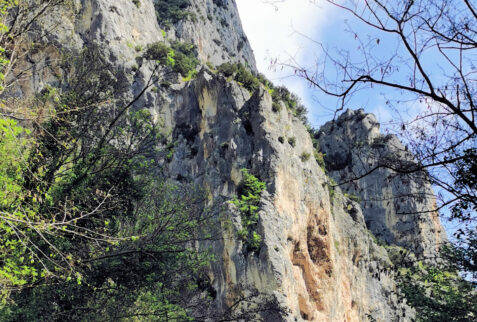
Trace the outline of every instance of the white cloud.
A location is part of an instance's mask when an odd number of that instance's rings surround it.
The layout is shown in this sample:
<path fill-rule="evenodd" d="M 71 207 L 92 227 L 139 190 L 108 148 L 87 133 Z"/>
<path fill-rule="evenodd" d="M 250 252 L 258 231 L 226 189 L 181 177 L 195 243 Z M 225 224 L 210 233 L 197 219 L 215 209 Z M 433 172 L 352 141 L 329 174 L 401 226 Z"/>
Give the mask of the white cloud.
<path fill-rule="evenodd" d="M 303 80 L 292 77 L 293 73 L 292 69 L 270 68 L 272 60 L 284 61 L 294 58 L 298 63 L 308 65 L 313 63 L 315 59 L 313 42 L 309 39 L 320 40 L 320 31 L 328 19 L 330 10 L 319 6 L 313 0 L 295 0 L 273 1 L 255 0 L 236 0 L 244 29 L 254 51 L 257 63 L 257 68 L 276 84 L 283 84 L 303 98 L 305 104 L 310 107 L 313 103 L 307 83 Z M 268 3 L 274 1 L 274 5 Z"/>

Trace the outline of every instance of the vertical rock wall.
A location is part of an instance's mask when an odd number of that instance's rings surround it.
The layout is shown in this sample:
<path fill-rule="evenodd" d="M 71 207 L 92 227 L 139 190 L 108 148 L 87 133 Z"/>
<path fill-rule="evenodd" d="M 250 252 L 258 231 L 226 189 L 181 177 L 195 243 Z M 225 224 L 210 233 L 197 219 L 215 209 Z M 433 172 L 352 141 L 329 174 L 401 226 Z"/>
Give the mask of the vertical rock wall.
<path fill-rule="evenodd" d="M 196 183 L 207 195 L 207 208 L 211 208 L 222 225 L 222 239 L 212 245 L 217 259 L 210 271 L 210 280 L 217 295 L 214 300 L 215 310 L 224 311 L 239 299 L 257 293 L 285 308 L 287 313 L 267 312 L 262 319 L 269 321 L 407 321 L 413 316 L 413 311 L 399 300 L 386 250 L 374 242 L 366 227 L 390 243 L 417 245 L 414 250 L 431 251 L 443 237 L 437 217 L 432 215 L 422 223 L 412 215 L 402 220 L 395 216 L 396 202 L 390 207 L 384 200 L 369 206 L 366 202 L 369 198 L 394 196 L 397 190 L 383 182 L 381 176 L 360 182 L 354 192 L 363 194 L 361 204 L 346 198 L 339 188 L 331 189 L 330 181 L 314 159 L 312 141 L 305 127 L 286 108 L 274 113 L 270 95 L 263 87 L 253 93 L 203 66 L 196 79 L 186 82 L 177 77 L 168 77 L 169 87 L 154 84 L 157 90 L 148 90 L 134 106 L 149 109 L 175 143 L 174 153 L 167 166 L 167 174 L 173 180 Z M 38 51 L 38 62 L 60 54 L 62 50 L 78 50 L 87 46 L 98 46 L 108 63 L 122 72 L 121 85 L 129 89 L 127 95 L 134 96 L 143 89 L 154 69 L 154 64 L 141 59 L 137 48 L 167 38 L 192 42 L 197 45 L 201 62 L 219 64 L 226 61 L 241 62 L 255 70 L 254 57 L 241 28 L 234 0 L 191 0 L 189 8 L 195 13 L 195 18 L 179 21 L 164 33 L 156 20 L 153 0 L 141 0 L 139 7 L 131 0 L 76 0 L 71 7 L 45 19 L 42 27 L 57 26 L 43 39 L 46 49 L 49 45 L 52 51 Z M 237 194 L 242 177 L 241 168 L 246 168 L 268 186 L 261 196 L 258 231 L 263 239 L 258 251 L 249 251 L 236 233 L 241 227 L 240 212 L 228 202 Z M 335 132 L 329 124 L 322 129 L 322 145 L 329 156 L 336 154 L 341 163 L 330 175 L 340 177 L 354 156 L 345 142 L 361 140 L 355 134 L 368 141 L 380 136 L 374 120 L 365 115 L 358 123 L 343 119 L 342 132 Z M 38 72 L 22 84 L 20 92 L 26 93 L 39 90 L 56 79 L 50 72 L 38 78 Z M 417 182 L 409 182 L 407 187 L 421 192 Z M 367 131 L 355 131 L 354 126 L 362 127 Z M 431 190 L 426 186 L 422 193 L 429 194 Z M 427 197 L 425 205 L 432 203 L 432 198 Z"/>
<path fill-rule="evenodd" d="M 230 305 L 253 290 L 275 297 L 291 313 L 280 317 L 266 315 L 264 320 L 317 321 L 364 321 L 371 317 L 379 321 L 404 321 L 413 316 L 412 311 L 398 300 L 396 287 L 392 279 L 391 264 L 385 249 L 375 244 L 366 227 L 364 218 L 359 204 L 345 198 L 339 189 L 330 195 L 329 180 L 313 158 L 305 159 L 302 154 L 313 153 L 311 139 L 305 127 L 289 111 L 272 112 L 272 98 L 263 88 L 251 95 L 235 83 L 203 70 L 197 80 L 169 93 L 170 101 L 167 110 L 174 108 L 172 125 L 178 145 L 169 169 L 172 178 L 186 178 L 200 183 L 209 194 L 210 206 L 223 214 L 233 225 L 224 231 L 223 242 L 215 245 L 215 251 L 221 260 L 215 264 L 211 276 L 213 286 L 218 291 L 217 304 L 221 307 Z M 247 168 L 268 185 L 262 196 L 258 233 L 264 238 L 259 251 L 251 252 L 237 236 L 240 226 L 240 213 L 226 201 L 233 199 L 241 179 L 240 168 Z M 290 138 L 296 138 L 296 145 L 288 144 Z"/>
<path fill-rule="evenodd" d="M 367 225 L 376 236 L 389 244 L 394 244 L 405 247 L 419 255 L 432 258 L 438 251 L 440 246 L 447 241 L 445 232 L 439 221 L 434 194 L 425 173 L 421 172 L 413 173 L 398 173 L 391 168 L 411 169 L 416 164 L 412 155 L 394 135 L 383 136 L 379 131 L 379 125 L 375 118 L 372 114 L 365 114 L 363 110 L 352 111 L 348 110 L 335 121 L 329 122 L 322 127 L 319 132 L 319 140 L 321 149 L 325 153 L 330 173 L 337 183 L 345 183 L 340 186 L 345 192 L 359 197 Z"/>

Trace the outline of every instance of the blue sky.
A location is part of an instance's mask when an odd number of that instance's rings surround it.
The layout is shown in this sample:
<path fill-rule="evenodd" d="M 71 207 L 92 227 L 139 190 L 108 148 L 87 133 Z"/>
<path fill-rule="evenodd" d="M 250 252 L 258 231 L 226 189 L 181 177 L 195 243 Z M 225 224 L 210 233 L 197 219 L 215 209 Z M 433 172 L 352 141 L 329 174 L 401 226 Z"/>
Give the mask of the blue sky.
<path fill-rule="evenodd" d="M 328 49 L 346 48 L 354 55 L 359 45 L 355 37 L 350 33 L 345 32 L 346 24 L 354 21 L 341 10 L 326 4 L 326 1 L 308 0 L 236 0 L 244 29 L 247 35 L 255 54 L 258 69 L 276 84 L 283 84 L 301 97 L 309 111 L 308 117 L 311 124 L 316 127 L 333 118 L 336 101 L 314 89 L 304 80 L 294 75 L 293 69 L 289 68 L 274 67 L 271 62 L 276 60 L 285 63 L 291 60 L 299 65 L 313 69 L 320 57 L 317 42 L 325 44 Z M 370 112 L 376 115 L 383 131 L 392 130 L 390 124 L 394 121 L 400 122 L 399 117 L 410 120 L 425 108 L 425 104 L 414 99 L 405 93 L 383 89 L 365 90 L 354 97 L 347 107 L 354 108 L 364 108 L 366 112 Z M 398 43 L 390 39 L 381 38 L 376 50 L 377 56 L 385 56 L 395 51 Z M 403 101 L 397 104 L 400 116 L 392 112 L 386 105 L 387 99 L 397 97 Z M 366 34 L 372 34 L 359 25 L 353 25 L 353 29 L 363 35 L 362 39 L 366 40 Z M 431 57 L 426 57 L 427 68 L 432 71 L 438 63 Z M 445 226 L 448 231 L 454 231 L 453 225 L 447 222 Z"/>
<path fill-rule="evenodd" d="M 290 68 L 273 66 L 271 62 L 275 60 L 286 63 L 292 61 L 313 71 L 319 56 L 317 42 L 323 43 L 330 49 L 341 47 L 353 49 L 359 43 L 350 34 L 344 31 L 349 17 L 341 10 L 328 4 L 324 1 L 308 0 L 281 0 L 277 1 L 255 0 L 236 0 L 244 29 L 247 35 L 255 54 L 258 69 L 275 83 L 285 85 L 291 90 L 299 95 L 309 110 L 309 121 L 314 126 L 318 126 L 333 118 L 336 101 L 313 88 L 304 80 L 294 76 L 294 71 Z M 363 108 L 368 112 L 374 113 L 385 129 L 387 123 L 397 118 L 385 105 L 386 97 L 390 95 L 390 91 L 376 90 L 363 92 L 352 100 L 347 107 L 354 108 Z M 402 110 L 402 117 L 413 116 L 422 108 L 410 102 L 405 105 L 410 111 Z M 383 40 L 380 50 L 386 52 L 393 43 Z M 352 27 L 360 29 L 360 25 Z"/>
<path fill-rule="evenodd" d="M 328 8 L 320 7 L 308 0 L 297 0 L 278 2 L 273 5 L 260 0 L 236 0 L 239 10 L 243 26 L 254 51 L 259 71 L 263 73 L 276 84 L 283 84 L 301 97 L 308 108 L 310 121 L 315 125 L 319 125 L 332 118 L 332 112 L 314 108 L 317 104 L 316 98 L 317 92 L 310 88 L 307 82 L 293 75 L 293 70 L 289 68 L 273 67 L 271 63 L 276 59 L 283 62 L 294 59 L 301 64 L 312 65 L 316 60 L 316 53 L 312 41 L 306 37 L 313 39 L 322 39 L 321 33 L 329 22 Z"/>

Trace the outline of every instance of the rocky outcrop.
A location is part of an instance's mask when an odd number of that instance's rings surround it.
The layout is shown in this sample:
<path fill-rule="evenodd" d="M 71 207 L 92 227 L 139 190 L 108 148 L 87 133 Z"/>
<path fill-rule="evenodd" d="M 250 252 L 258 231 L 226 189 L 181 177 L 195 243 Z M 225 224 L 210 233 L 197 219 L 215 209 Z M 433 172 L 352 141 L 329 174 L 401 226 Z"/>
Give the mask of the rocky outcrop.
<path fill-rule="evenodd" d="M 174 143 L 174 150 L 166 165 L 166 173 L 172 180 L 194 183 L 207 194 L 206 208 L 212 211 L 222 226 L 220 241 L 211 244 L 217 260 L 210 269 L 209 276 L 214 292 L 214 311 L 225 311 L 234 303 L 252 294 L 275 300 L 277 310 L 261 315 L 267 321 L 406 321 L 412 318 L 414 312 L 399 299 L 391 268 L 392 264 L 384 247 L 377 245 L 367 227 L 387 242 L 410 247 L 416 251 L 431 252 L 443 237 L 438 219 L 435 214 L 422 221 L 414 216 L 399 217 L 396 211 L 421 210 L 432 205 L 432 197 L 426 196 L 419 209 L 410 201 L 389 202 L 381 199 L 396 196 L 401 190 L 431 194 L 428 185 L 422 191 L 418 182 L 388 181 L 384 175 L 366 178 L 343 188 L 360 196 L 362 201 L 358 203 L 345 196 L 339 187 L 335 187 L 313 157 L 313 143 L 305 126 L 285 108 L 274 111 L 271 96 L 263 86 L 253 93 L 205 66 L 207 61 L 217 65 L 225 61 L 240 62 L 255 70 L 254 58 L 240 25 L 235 2 L 231 0 L 190 0 L 186 9 L 195 14 L 174 23 L 166 30 L 159 25 L 152 0 L 131 1 L 77 0 L 73 6 L 44 19 L 43 26 L 59 26 L 45 36 L 45 51 L 37 51 L 38 61 L 46 61 L 48 57 L 58 58 L 62 49 L 77 50 L 87 46 L 97 46 L 108 64 L 120 72 L 120 86 L 127 89 L 125 96 L 133 97 L 142 91 L 155 70 L 155 64 L 140 58 L 140 49 L 155 41 L 178 39 L 196 44 L 202 66 L 196 79 L 186 81 L 175 75 L 157 81 L 136 101 L 134 108 L 148 108 Z M 336 162 L 329 174 L 337 179 L 359 170 L 355 151 L 349 143 L 362 141 L 370 146 L 366 152 L 381 151 L 381 147 L 372 148 L 382 137 L 373 118 L 360 112 L 348 112 L 338 120 L 340 126 L 328 124 L 323 127 L 320 139 L 323 151 Z M 239 210 L 229 202 L 237 195 L 242 177 L 241 168 L 246 168 L 266 184 L 266 191 L 262 192 L 257 230 L 262 239 L 258 250 L 249 250 L 237 232 L 242 228 Z M 32 77 L 21 84 L 19 92 L 37 91 L 56 80 L 54 73 L 42 70 L 42 77 Z M 394 153 L 396 149 L 386 141 L 384 150 Z M 388 140 L 400 147 L 395 137 Z"/>
<path fill-rule="evenodd" d="M 225 215 L 233 225 L 224 232 L 223 242 L 215 245 L 215 251 L 222 260 L 216 263 L 210 277 L 213 286 L 217 291 L 217 305 L 223 308 L 246 296 L 248 291 L 253 289 L 275 297 L 281 305 L 289 310 L 289 314 L 279 317 L 266 315 L 264 320 L 317 321 L 363 321 L 371 317 L 379 321 L 403 321 L 414 313 L 398 300 L 396 287 L 389 270 L 391 263 L 384 248 L 376 245 L 367 230 L 359 204 L 345 198 L 338 189 L 330 195 L 328 179 L 315 160 L 302 158 L 303 153 L 313 153 L 312 141 L 305 127 L 288 111 L 273 112 L 271 97 L 263 88 L 251 95 L 235 83 L 203 69 L 196 81 L 183 85 L 168 93 L 169 101 L 161 107 L 173 116 L 169 125 L 174 129 L 174 138 L 178 143 L 169 168 L 171 177 L 199 183 L 209 194 L 209 206 Z M 262 196 L 258 233 L 263 237 L 261 249 L 252 253 L 237 236 L 240 226 L 240 213 L 227 202 L 235 195 L 241 179 L 240 168 L 247 168 L 268 184 Z M 289 143 L 289 138 L 297 138 L 296 146 Z"/>
<path fill-rule="evenodd" d="M 382 135 L 379 130 L 379 125 L 375 118 L 372 114 L 367 114 L 362 110 L 353 111 L 348 110 L 334 121 L 329 122 L 319 129 L 318 137 L 321 149 L 325 154 L 329 173 L 347 194 L 359 196 L 367 226 L 376 236 L 389 244 L 395 244 L 406 248 L 423 257 L 432 258 L 437 252 L 440 246 L 447 241 L 445 232 L 440 223 L 436 207 L 435 197 L 426 174 L 421 171 L 416 172 L 410 171 L 417 166 L 413 156 L 401 142 L 393 135 Z"/>
<path fill-rule="evenodd" d="M 208 61 L 215 65 L 219 65 L 225 62 L 239 62 L 256 72 L 255 59 L 247 38 L 242 28 L 238 11 L 235 0 L 191 0 L 188 9 L 192 14 L 192 18 L 182 20 L 167 32 L 167 37 L 175 39 L 175 38 L 197 45 L 199 57 L 204 62 Z"/>

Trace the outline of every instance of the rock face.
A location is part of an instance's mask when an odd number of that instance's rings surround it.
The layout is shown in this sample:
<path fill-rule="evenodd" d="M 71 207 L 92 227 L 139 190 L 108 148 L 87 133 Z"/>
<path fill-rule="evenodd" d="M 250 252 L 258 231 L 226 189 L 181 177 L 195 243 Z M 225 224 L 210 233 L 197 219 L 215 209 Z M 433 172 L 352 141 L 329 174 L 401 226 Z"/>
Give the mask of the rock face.
<path fill-rule="evenodd" d="M 199 58 L 203 61 L 208 61 L 216 65 L 226 62 L 240 62 L 256 72 L 255 59 L 247 38 L 242 28 L 235 0 L 190 0 L 190 6 L 186 9 L 193 13 L 193 19 L 187 19 L 179 23 L 167 32 L 168 38 L 175 38 L 195 44 L 198 48 Z"/>
<path fill-rule="evenodd" d="M 131 97 L 140 93 L 154 71 L 154 64 L 140 58 L 136 48 L 167 38 L 191 42 L 197 45 L 202 66 L 197 78 L 186 82 L 175 76 L 168 77 L 169 86 L 161 86 L 160 80 L 137 101 L 134 107 L 149 109 L 175 142 L 174 153 L 165 170 L 172 180 L 193 182 L 207 193 L 208 206 L 222 221 L 222 240 L 212 245 L 217 259 L 208 275 L 216 292 L 214 311 L 223 311 L 242 298 L 255 293 L 271 298 L 287 312 L 265 312 L 262 320 L 271 321 L 407 321 L 413 317 L 413 310 L 400 301 L 391 270 L 392 264 L 385 248 L 376 244 L 367 227 L 388 243 L 401 245 L 426 254 L 432 253 L 444 236 L 436 214 L 398 217 L 397 212 L 431 209 L 433 201 L 430 188 L 417 182 L 391 178 L 390 184 L 384 175 L 376 175 L 345 186 L 346 191 L 359 195 L 362 201 L 358 203 L 346 197 L 338 187 L 333 188 L 330 180 L 314 159 L 312 141 L 305 126 L 285 108 L 274 112 L 271 95 L 262 87 L 251 93 L 239 84 L 213 72 L 205 65 L 207 61 L 217 65 L 225 61 L 240 62 L 255 70 L 254 57 L 240 25 L 235 2 L 231 0 L 191 0 L 186 8 L 196 15 L 174 23 L 167 31 L 159 27 L 152 0 L 140 0 L 140 7 L 130 0 L 76 0 L 73 6 L 44 19 L 43 26 L 59 25 L 44 40 L 44 50 L 38 54 L 38 62 L 59 56 L 61 49 L 78 50 L 86 46 L 97 46 L 109 64 L 123 73 L 122 82 Z M 350 111 L 338 119 L 340 126 L 329 123 L 323 127 L 320 142 L 327 155 L 338 161 L 329 173 L 338 181 L 354 171 L 363 171 L 355 160 L 358 156 L 349 141 L 378 146 L 381 139 L 375 119 L 360 112 Z M 262 237 L 260 249 L 249 251 L 237 234 L 241 228 L 240 212 L 229 202 L 237 193 L 242 177 L 241 168 L 246 168 L 266 184 L 266 191 L 262 192 L 257 231 Z M 52 72 L 43 72 L 42 77 L 35 76 L 20 84 L 19 94 L 39 90 L 56 79 Z M 423 202 L 381 200 L 398 195 L 402 191 L 420 192 L 426 195 Z M 371 147 L 363 152 L 385 151 L 395 153 L 402 148 L 394 137 L 383 147 Z M 396 154 L 407 160 L 411 156 Z"/>
<path fill-rule="evenodd" d="M 439 248 L 447 240 L 445 230 L 441 227 L 436 210 L 435 198 L 425 173 L 398 173 L 393 171 L 393 167 L 412 169 L 415 164 L 413 156 L 394 135 L 383 136 L 379 131 L 379 125 L 372 114 L 365 114 L 363 110 L 352 111 L 348 110 L 335 121 L 329 122 L 320 129 L 318 137 L 322 151 L 326 154 L 325 160 L 328 160 L 329 174 L 339 183 L 345 183 L 340 186 L 345 192 L 359 197 L 367 227 L 372 231 L 374 235 L 389 244 L 395 244 L 406 248 L 421 256 L 428 257 L 435 255 Z"/>
<path fill-rule="evenodd" d="M 285 109 L 277 113 L 272 111 L 272 99 L 263 88 L 251 95 L 237 84 L 203 70 L 195 81 L 168 93 L 171 100 L 165 108 L 175 116 L 168 125 L 175 129 L 174 136 L 178 144 L 169 169 L 172 178 L 185 178 L 199 182 L 209 194 L 210 206 L 217 209 L 225 209 L 234 227 L 224 231 L 224 243 L 214 246 L 222 261 L 218 262 L 211 273 L 212 284 L 218 293 L 217 300 L 219 307 L 229 306 L 253 289 L 275 296 L 280 304 L 290 310 L 289 316 L 272 316 L 267 320 L 360 321 L 372 316 L 379 321 L 405 320 L 405 316 L 412 317 L 412 311 L 398 301 L 392 277 L 386 270 L 391 264 L 384 248 L 376 245 L 366 229 L 364 218 L 359 205 L 343 196 L 339 190 L 330 196 L 328 180 L 315 160 L 303 160 L 302 153 L 312 153 L 312 141 L 305 127 Z M 263 238 L 262 246 L 258 252 L 248 252 L 242 241 L 236 237 L 240 227 L 240 213 L 226 202 L 234 196 L 241 179 L 240 168 L 247 168 L 267 184 L 267 191 L 263 193 L 260 210 L 259 232 Z M 291 138 L 299 139 L 294 147 L 287 141 Z"/>

